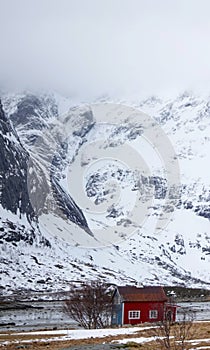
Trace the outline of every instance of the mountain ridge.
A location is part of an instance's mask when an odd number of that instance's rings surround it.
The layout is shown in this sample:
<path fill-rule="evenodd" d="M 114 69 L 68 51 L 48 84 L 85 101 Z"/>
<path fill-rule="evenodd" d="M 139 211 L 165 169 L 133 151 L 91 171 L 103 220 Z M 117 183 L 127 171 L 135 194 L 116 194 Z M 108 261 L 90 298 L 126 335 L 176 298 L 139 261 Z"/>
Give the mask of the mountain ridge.
<path fill-rule="evenodd" d="M 180 196 L 174 206 L 164 206 L 165 192 L 168 190 L 164 174 L 153 174 L 150 178 L 125 169 L 117 163 L 96 163 L 95 168 L 89 168 L 84 174 L 85 190 L 93 206 L 99 208 L 118 196 L 118 186 L 124 187 L 126 197 L 128 193 L 140 193 L 142 201 L 145 196 L 145 204 L 154 192 L 154 201 L 146 208 L 146 217 L 150 219 L 148 226 L 137 225 L 123 216 L 126 211 L 124 203 L 131 205 L 133 196 L 128 202 L 123 202 L 117 207 L 114 201 L 107 209 L 107 216 L 103 221 L 99 216 L 91 217 L 91 212 L 82 203 L 78 203 L 76 190 L 72 186 L 72 173 L 83 171 L 90 160 L 83 156 L 91 154 L 92 149 L 83 154 L 81 168 L 78 168 L 78 158 L 83 150 L 93 144 L 104 152 L 111 145 L 112 149 L 128 142 L 134 142 L 142 136 L 142 127 L 130 124 L 129 128 L 125 125 L 97 124 L 91 107 L 85 106 L 74 107 L 69 100 L 69 108 L 60 118 L 58 98 L 23 95 L 16 100 L 3 95 L 3 105 L 7 113 L 7 117 L 1 114 L 3 135 L 10 133 L 24 156 L 24 164 L 19 165 L 27 179 L 23 180 L 28 191 L 34 190 L 26 201 L 31 215 L 38 218 L 32 224 L 34 230 L 26 240 L 27 230 L 23 235 L 21 227 L 23 220 L 30 231 L 31 223 L 27 218 L 29 213 L 24 207 L 22 220 L 14 209 L 11 220 L 11 206 L 2 208 L 1 226 L 2 232 L 9 232 L 9 222 L 13 225 L 19 223 L 14 230 L 17 234 L 7 234 L 7 240 L 0 238 L 0 247 L 3 252 L 1 256 L 4 260 L 10 247 L 10 258 L 3 262 L 1 284 L 3 293 L 8 293 L 19 288 L 38 290 L 67 289 L 72 279 L 81 281 L 85 278 L 93 279 L 97 277 L 107 280 L 134 284 L 138 281 L 148 284 L 176 284 L 208 287 L 210 282 L 208 269 L 210 246 L 209 226 L 210 210 L 210 187 L 206 170 L 209 154 L 204 148 L 210 146 L 210 139 L 207 134 L 210 129 L 210 115 L 209 102 L 186 93 L 170 102 L 166 102 L 154 97 L 141 102 L 129 103 L 135 108 L 140 109 L 153 117 L 172 143 L 180 163 L 181 183 L 178 189 Z M 161 214 L 162 209 L 171 211 L 171 217 L 166 228 L 159 234 L 153 233 L 154 218 Z M 113 240 L 113 234 L 105 236 L 109 222 L 122 226 L 122 232 Z M 13 272 L 14 265 L 12 255 L 20 266 L 16 279 Z M 16 150 L 9 146 L 9 150 L 14 154 L 12 165 L 17 161 Z M 102 227 L 102 236 L 97 236 L 94 232 L 97 226 Z M 66 218 L 62 206 L 68 208 L 70 222 Z M 111 175 L 116 185 L 106 185 Z M 132 235 L 126 235 L 126 227 L 133 229 Z M 36 238 L 41 234 L 43 238 L 37 246 Z M 71 133 L 67 134 L 62 125 L 67 125 Z M 52 191 L 52 183 L 57 184 L 55 191 L 58 196 Z M 108 99 L 105 103 L 118 102 Z M 100 142 L 104 138 L 106 142 L 105 146 Z M 35 256 L 39 264 L 30 256 Z M 28 160 L 27 151 L 32 162 Z M 2 150 L 6 147 L 2 142 Z M 1 185 L 5 187 L 1 177 Z M 200 168 L 196 164 L 203 164 Z M 25 248 L 29 253 L 24 253 Z"/>

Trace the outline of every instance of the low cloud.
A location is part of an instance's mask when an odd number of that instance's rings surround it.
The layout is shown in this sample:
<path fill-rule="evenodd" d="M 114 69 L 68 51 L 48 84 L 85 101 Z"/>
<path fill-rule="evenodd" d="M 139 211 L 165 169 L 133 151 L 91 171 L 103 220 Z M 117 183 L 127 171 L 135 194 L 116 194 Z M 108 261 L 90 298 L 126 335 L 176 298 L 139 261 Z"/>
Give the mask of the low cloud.
<path fill-rule="evenodd" d="M 56 90 L 64 94 L 87 98 L 104 94 L 119 95 L 119 96 L 136 94 L 140 96 L 152 94 L 161 94 L 188 89 L 200 89 L 210 92 L 210 23 L 209 19 L 210 7 L 210 1 L 180 0 L 173 1 L 163 0 L 156 1 L 148 0 L 48 0 L 0 0 L 0 69 L 1 85 L 10 88 L 38 88 Z"/>

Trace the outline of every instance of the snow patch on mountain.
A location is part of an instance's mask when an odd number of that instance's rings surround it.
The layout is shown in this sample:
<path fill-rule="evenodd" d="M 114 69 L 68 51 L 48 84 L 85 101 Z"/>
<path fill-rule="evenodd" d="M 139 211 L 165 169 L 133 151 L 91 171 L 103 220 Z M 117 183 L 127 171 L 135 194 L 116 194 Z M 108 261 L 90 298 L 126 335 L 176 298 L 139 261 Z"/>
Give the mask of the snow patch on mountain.
<path fill-rule="evenodd" d="M 175 151 L 180 166 L 180 184 L 168 190 L 167 175 L 162 168 L 162 160 L 143 138 L 144 129 L 142 125 L 129 122 L 122 125 L 96 122 L 92 108 L 86 105 L 74 106 L 71 99 L 62 98 L 57 95 L 33 96 L 23 94 L 3 97 L 3 106 L 18 135 L 12 134 L 10 142 L 19 143 L 18 138 L 30 156 L 28 167 L 28 185 L 31 190 L 30 198 L 38 220 L 33 230 L 24 213 L 13 214 L 0 206 L 1 228 L 0 234 L 1 262 L 1 289 L 4 294 L 17 290 L 67 290 L 71 282 L 97 278 L 120 284 L 141 282 L 145 284 L 177 284 L 209 287 L 210 240 L 209 231 L 210 207 L 210 180 L 208 174 L 208 168 L 210 153 L 210 99 L 195 96 L 189 93 L 185 93 L 168 101 L 153 96 L 143 101 L 137 100 L 125 103 L 151 116 L 170 141 Z M 140 169 L 130 169 L 125 162 L 113 157 L 114 152 L 127 144 L 134 153 L 138 150 L 148 166 L 145 172 Z M 136 220 L 129 214 L 135 203 L 139 203 L 137 207 L 144 220 Z M 167 223 L 162 230 L 156 231 L 158 220 L 160 224 L 167 213 Z M 12 240 L 11 224 L 17 225 L 13 229 L 17 236 Z M 23 233 L 28 237 L 33 236 L 33 241 L 23 240 Z M 170 195 L 177 200 L 166 202 Z M 112 157 L 106 152 L 112 148 Z M 107 98 L 105 102 L 118 102 Z M 95 157 L 96 151 L 103 161 Z M 17 240 L 18 231 L 21 239 Z"/>

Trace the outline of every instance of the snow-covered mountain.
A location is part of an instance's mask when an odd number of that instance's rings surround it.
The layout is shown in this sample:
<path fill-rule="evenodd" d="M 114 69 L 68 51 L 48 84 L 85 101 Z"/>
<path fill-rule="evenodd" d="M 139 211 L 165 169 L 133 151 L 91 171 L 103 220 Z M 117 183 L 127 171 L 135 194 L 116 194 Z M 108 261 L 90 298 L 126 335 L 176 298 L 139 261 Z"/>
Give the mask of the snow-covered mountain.
<path fill-rule="evenodd" d="M 3 107 L 0 111 L 0 203 L 1 290 L 5 294 L 16 290 L 49 291 L 66 289 L 72 281 L 99 278 L 113 283 L 174 284 L 210 287 L 210 225 L 210 182 L 208 174 L 208 166 L 210 159 L 210 99 L 198 97 L 187 92 L 169 101 L 153 97 L 143 101 L 100 99 L 89 105 L 85 104 L 75 106 L 73 102 L 57 95 L 5 94 L 1 98 Z"/>

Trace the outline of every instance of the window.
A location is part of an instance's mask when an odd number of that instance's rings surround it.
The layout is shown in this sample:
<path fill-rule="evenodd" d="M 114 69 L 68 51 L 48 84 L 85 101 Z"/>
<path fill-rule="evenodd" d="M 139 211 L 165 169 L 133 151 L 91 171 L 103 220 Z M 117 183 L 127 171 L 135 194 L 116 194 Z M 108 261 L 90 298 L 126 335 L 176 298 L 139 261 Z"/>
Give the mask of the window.
<path fill-rule="evenodd" d="M 140 310 L 131 310 L 133 311 L 129 311 L 128 314 L 128 318 L 131 319 L 140 319 Z"/>
<path fill-rule="evenodd" d="M 149 313 L 149 318 L 152 319 L 156 319 L 158 316 L 158 311 L 156 310 L 150 310 Z"/>

